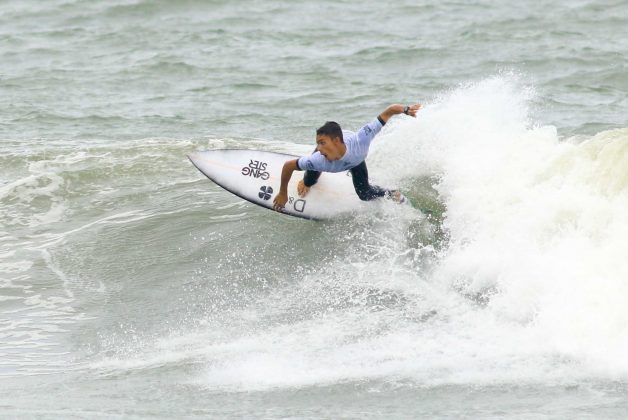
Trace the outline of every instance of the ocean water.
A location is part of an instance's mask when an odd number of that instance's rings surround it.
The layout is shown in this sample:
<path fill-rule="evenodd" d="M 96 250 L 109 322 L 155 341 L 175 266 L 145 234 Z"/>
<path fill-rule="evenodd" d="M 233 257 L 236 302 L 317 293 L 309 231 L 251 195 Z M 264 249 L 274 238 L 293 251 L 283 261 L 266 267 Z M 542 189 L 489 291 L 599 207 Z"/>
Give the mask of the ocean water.
<path fill-rule="evenodd" d="M 624 418 L 628 417 L 628 5 L 626 1 L 439 2 L 309 1 L 147 1 L 0 1 L 0 418 Z M 381 202 L 372 213 L 349 214 L 336 220 L 314 223 L 282 216 L 243 201 L 206 180 L 186 159 L 187 152 L 219 148 L 250 148 L 300 154 L 312 150 L 315 129 L 329 119 L 355 131 L 391 103 L 423 103 L 418 118 L 394 117 L 374 142 L 367 162 L 371 176 L 383 185 L 398 186 L 414 204 L 413 210 Z"/>

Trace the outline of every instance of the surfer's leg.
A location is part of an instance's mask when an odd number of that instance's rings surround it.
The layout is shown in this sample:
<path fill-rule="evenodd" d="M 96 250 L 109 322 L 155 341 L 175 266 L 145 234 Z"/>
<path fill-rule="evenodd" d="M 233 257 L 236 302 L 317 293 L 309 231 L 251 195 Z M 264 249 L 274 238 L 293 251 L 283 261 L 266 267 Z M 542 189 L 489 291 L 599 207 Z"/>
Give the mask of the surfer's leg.
<path fill-rule="evenodd" d="M 314 171 L 310 170 L 305 170 L 304 176 L 303 179 L 303 185 L 308 189 L 315 184 L 316 184 L 321 174 L 321 172 Z M 313 152 L 314 153 L 319 149 L 316 147 Z"/>
<path fill-rule="evenodd" d="M 303 181 L 304 185 L 309 188 L 310 187 L 316 183 L 321 174 L 321 172 L 306 170 L 304 174 Z"/>
<path fill-rule="evenodd" d="M 391 192 L 374 185 L 370 185 L 368 181 L 368 172 L 365 161 L 350 170 L 355 190 L 359 198 L 364 201 L 368 201 L 385 196 Z"/>

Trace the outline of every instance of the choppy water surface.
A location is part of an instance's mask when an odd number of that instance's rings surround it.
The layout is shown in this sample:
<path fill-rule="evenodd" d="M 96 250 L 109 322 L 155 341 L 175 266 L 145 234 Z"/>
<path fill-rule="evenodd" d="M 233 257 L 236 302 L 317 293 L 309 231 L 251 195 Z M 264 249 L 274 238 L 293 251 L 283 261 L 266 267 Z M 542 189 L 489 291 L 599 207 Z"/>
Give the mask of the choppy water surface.
<path fill-rule="evenodd" d="M 50 418 L 141 417 L 388 418 L 455 417 L 626 418 L 628 384 L 628 215 L 628 66 L 628 5 L 624 2 L 436 3 L 316 2 L 86 1 L 0 2 L 0 412 L 4 417 Z M 371 175 L 382 184 L 399 186 L 414 204 L 415 210 L 382 203 L 373 212 L 317 223 L 284 217 L 241 201 L 203 178 L 185 158 L 190 151 L 212 148 L 251 148 L 300 154 L 312 149 L 314 129 L 330 118 L 350 129 L 358 128 L 393 102 L 425 104 L 417 119 L 391 119 L 372 147 L 368 162 Z"/>

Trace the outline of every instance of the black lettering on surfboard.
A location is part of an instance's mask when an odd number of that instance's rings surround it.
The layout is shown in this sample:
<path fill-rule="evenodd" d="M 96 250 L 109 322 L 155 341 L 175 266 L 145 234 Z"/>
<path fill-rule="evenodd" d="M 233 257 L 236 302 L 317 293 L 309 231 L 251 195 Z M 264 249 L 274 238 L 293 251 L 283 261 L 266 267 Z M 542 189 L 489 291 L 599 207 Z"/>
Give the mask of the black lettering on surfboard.
<path fill-rule="evenodd" d="M 270 176 L 266 169 L 268 164 L 265 162 L 250 159 L 249 164 L 241 169 L 241 174 L 244 176 L 250 176 L 255 178 L 259 178 L 263 180 L 267 180 Z"/>
<path fill-rule="evenodd" d="M 292 205 L 293 209 L 297 212 L 303 212 L 305 207 L 306 201 L 307 200 L 300 199 L 296 199 L 295 201 L 295 197 L 291 196 L 288 196 L 288 203 Z"/>
<path fill-rule="evenodd" d="M 299 199 L 295 201 L 293 205 L 294 210 L 298 212 L 303 212 L 305 207 L 306 201 L 302 199 Z"/>
<path fill-rule="evenodd" d="M 260 192 L 258 194 L 259 198 L 265 200 L 265 201 L 270 199 L 272 195 L 273 191 L 272 187 L 270 186 L 263 186 L 260 188 Z"/>

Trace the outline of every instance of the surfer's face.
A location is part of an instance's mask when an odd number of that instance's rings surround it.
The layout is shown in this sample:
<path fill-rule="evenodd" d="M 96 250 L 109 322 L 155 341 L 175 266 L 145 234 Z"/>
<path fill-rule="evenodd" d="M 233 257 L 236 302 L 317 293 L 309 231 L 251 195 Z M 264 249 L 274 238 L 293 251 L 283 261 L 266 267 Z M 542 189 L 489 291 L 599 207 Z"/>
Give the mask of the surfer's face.
<path fill-rule="evenodd" d="M 317 145 L 317 150 L 328 160 L 332 161 L 341 159 L 345 152 L 344 144 L 342 142 L 339 137 L 332 138 L 326 135 L 317 135 L 316 139 Z"/>

